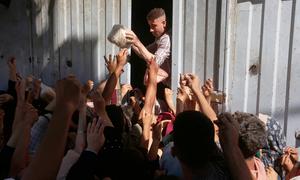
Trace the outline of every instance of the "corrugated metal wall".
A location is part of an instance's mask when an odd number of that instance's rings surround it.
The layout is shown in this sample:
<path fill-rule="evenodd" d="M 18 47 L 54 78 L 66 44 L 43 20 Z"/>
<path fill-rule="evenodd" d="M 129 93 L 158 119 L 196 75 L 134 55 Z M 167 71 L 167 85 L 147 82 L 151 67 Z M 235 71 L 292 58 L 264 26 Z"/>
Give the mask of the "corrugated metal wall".
<path fill-rule="evenodd" d="M 289 145 L 296 145 L 295 131 L 300 129 L 300 97 L 298 93 L 300 86 L 300 2 L 296 0 L 268 0 L 264 1 L 260 0 L 239 0 L 237 3 L 233 1 L 227 6 L 228 14 L 232 13 L 235 16 L 228 16 L 227 20 L 232 24 L 227 27 L 232 27 L 227 32 L 228 45 L 232 49 L 228 51 L 225 59 L 226 71 L 224 88 L 228 94 L 227 109 L 233 111 L 244 111 L 254 113 L 264 113 L 269 115 L 279 121 L 284 128 L 284 132 L 287 137 Z"/>
<path fill-rule="evenodd" d="M 218 70 L 217 68 L 219 60 L 219 43 L 221 36 L 220 30 L 222 1 L 218 0 L 211 1 L 207 0 L 173 0 L 173 42 L 172 46 L 173 50 L 173 57 L 172 55 L 173 62 L 172 71 L 173 75 L 172 84 L 173 88 L 176 88 L 178 84 L 178 77 L 179 73 L 197 73 L 202 81 L 208 78 L 218 79 Z"/>
<path fill-rule="evenodd" d="M 33 33 L 32 53 L 33 55 L 33 74 L 41 77 L 46 82 L 52 86 L 57 80 L 71 73 L 76 75 L 82 82 L 91 79 L 97 81 L 105 79 L 105 70 L 103 55 L 114 54 L 118 52 L 118 48 L 114 45 L 107 41 L 106 37 L 114 24 L 122 24 L 128 27 L 131 27 L 131 0 L 34 0 L 32 5 Z M 128 66 L 127 72 L 123 77 L 123 81 L 129 82 L 130 74 L 130 70 Z"/>
<path fill-rule="evenodd" d="M 173 77 L 172 84 L 174 89 L 177 85 L 179 73 L 193 72 L 197 74 L 202 81 L 210 77 L 214 78 L 216 88 L 227 93 L 227 101 L 224 107 L 220 107 L 220 110 L 235 111 L 243 111 L 253 113 L 264 113 L 271 116 L 281 123 L 284 129 L 289 145 L 296 145 L 295 131 L 300 129 L 300 97 L 298 93 L 300 86 L 300 2 L 296 0 L 222 0 L 213 1 L 205 0 L 190 0 L 180 1 L 178 0 L 173 2 L 173 40 Z"/>
<path fill-rule="evenodd" d="M 70 73 L 77 75 L 82 82 L 91 79 L 97 81 L 105 79 L 106 70 L 103 57 L 105 55 L 118 53 L 118 48 L 107 40 L 106 38 L 113 25 L 120 23 L 130 28 L 131 24 L 131 0 L 20 0 L 18 1 L 12 1 L 11 6 L 7 9 L 1 9 L 0 23 L 5 26 L 0 29 L 1 44 L 0 49 L 1 57 L 1 89 L 6 89 L 7 73 L 6 60 L 8 56 L 13 55 L 17 57 L 18 63 L 18 70 L 24 76 L 31 74 L 41 78 L 45 82 L 50 85 L 54 85 L 56 81 Z M 130 67 L 128 64 L 125 72 L 121 78 L 122 82 L 130 83 Z"/>
<path fill-rule="evenodd" d="M 8 72 L 7 64 L 6 63 L 8 58 L 12 56 L 16 57 L 18 61 L 18 72 L 21 74 L 28 74 L 31 72 L 30 59 L 30 40 L 31 42 L 30 33 L 30 11 L 26 8 L 27 4 L 25 0 L 20 0 L 16 1 L 11 1 L 10 8 L 6 8 L 0 4 L 0 89 L 2 90 L 7 88 Z"/>

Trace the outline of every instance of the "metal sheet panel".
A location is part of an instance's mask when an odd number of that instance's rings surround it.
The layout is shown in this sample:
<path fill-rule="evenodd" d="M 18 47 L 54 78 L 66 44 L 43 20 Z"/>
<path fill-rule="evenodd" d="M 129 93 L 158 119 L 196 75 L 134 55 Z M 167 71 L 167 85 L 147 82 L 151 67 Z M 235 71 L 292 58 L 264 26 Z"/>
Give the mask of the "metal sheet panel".
<path fill-rule="evenodd" d="M 17 69 L 19 73 L 23 76 L 27 75 L 27 74 L 31 73 L 32 67 L 29 60 L 31 53 L 30 25 L 30 10 L 26 3 L 26 0 L 21 0 L 17 1 L 12 1 L 9 8 L 5 8 L 4 6 L 0 5 L 0 26 L 1 24 L 0 33 L 0 90 L 7 90 L 8 72 L 8 68 L 6 63 L 9 57 L 15 56 L 17 60 Z"/>
<path fill-rule="evenodd" d="M 216 46 L 216 41 L 219 41 L 220 29 L 215 29 L 222 15 L 217 10 L 219 6 L 222 6 L 222 0 L 213 1 L 205 0 L 185 0 L 183 1 L 173 1 L 173 24 L 172 31 L 173 29 L 172 54 L 172 87 L 173 89 L 177 88 L 178 82 L 178 75 L 181 73 L 196 73 L 202 81 L 208 78 L 213 78 L 216 72 L 215 69 L 219 64 L 219 60 L 214 53 L 219 51 L 219 46 Z"/>
<path fill-rule="evenodd" d="M 233 111 L 244 111 L 252 113 L 263 113 L 269 115 L 276 120 L 283 126 L 288 145 L 296 146 L 295 131 L 300 129 L 300 115 L 297 110 L 300 103 L 299 95 L 296 93 L 299 86 L 299 55 L 299 28 L 300 17 L 299 12 L 300 3 L 296 0 L 244 1 L 232 1 L 227 7 L 227 15 L 233 11 L 237 14 L 232 19 L 228 18 L 226 20 L 235 22 L 225 26 L 233 26 L 226 34 L 226 40 L 233 50 L 231 51 L 226 51 L 225 62 L 223 66 L 227 75 L 225 80 L 218 83 L 228 91 L 227 106 L 227 110 Z"/>
<path fill-rule="evenodd" d="M 299 86 L 299 31 L 299 2 L 296 0 L 241 0 L 213 1 L 201 0 L 197 1 L 193 0 L 173 1 L 173 23 L 172 88 L 175 89 L 178 85 L 178 73 L 194 72 L 198 75 L 202 81 L 209 77 L 214 77 L 216 88 L 224 91 L 227 95 L 225 106 L 220 108 L 221 111 L 243 111 L 256 114 L 261 113 L 268 114 L 282 125 L 289 145 L 295 145 L 295 131 L 300 129 L 300 114 L 296 112 L 300 102 L 297 92 Z"/>
<path fill-rule="evenodd" d="M 114 45 L 108 42 L 106 38 L 113 25 L 121 23 L 127 27 L 131 27 L 131 0 L 54 0 L 48 0 L 46 1 L 36 0 L 32 3 L 36 4 L 39 3 L 40 8 L 46 11 L 41 15 L 33 14 L 34 23 L 33 21 L 34 31 L 36 32 L 45 27 L 45 32 L 37 33 L 37 35 L 32 37 L 34 44 L 35 57 L 37 60 L 34 67 L 35 75 L 40 76 L 48 85 L 53 85 L 57 79 L 62 78 L 70 74 L 74 74 L 83 82 L 89 79 L 92 79 L 97 82 L 101 80 L 105 79 L 106 70 L 103 57 L 105 55 L 117 53 L 119 49 Z M 121 79 L 129 83 L 130 74 L 126 72 Z M 52 7 L 49 6 L 52 2 Z"/>

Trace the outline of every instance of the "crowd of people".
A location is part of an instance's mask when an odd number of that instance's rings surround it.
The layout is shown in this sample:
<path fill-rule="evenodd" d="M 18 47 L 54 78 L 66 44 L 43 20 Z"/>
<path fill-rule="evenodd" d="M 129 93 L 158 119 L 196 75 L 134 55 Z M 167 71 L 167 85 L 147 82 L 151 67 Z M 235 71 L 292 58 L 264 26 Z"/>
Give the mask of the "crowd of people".
<path fill-rule="evenodd" d="M 21 77 L 17 72 L 17 61 L 14 57 L 7 61 L 9 72 L 8 89 L 0 92 L 0 179 L 37 179 L 41 180 L 52 179 L 80 179 L 84 180 L 91 179 L 212 179 L 231 179 L 240 180 L 255 179 L 259 180 L 270 179 L 295 179 L 300 178 L 300 165 L 297 149 L 293 147 L 287 147 L 279 123 L 270 117 L 263 115 L 256 115 L 245 112 L 225 113 L 217 114 L 212 107 L 213 79 L 208 79 L 204 82 L 200 82 L 199 77 L 191 73 L 181 74 L 177 91 L 176 102 L 173 102 L 173 91 L 170 87 L 170 36 L 166 34 L 165 15 L 163 9 L 157 8 L 150 11 L 147 17 L 150 29 L 156 39 L 149 49 L 142 44 L 134 33 L 130 30 L 126 35 L 135 52 L 147 62 L 147 70 L 145 76 L 146 93 L 128 84 L 119 84 L 120 77 L 127 62 L 128 54 L 128 49 L 121 49 L 116 56 L 105 57 L 105 64 L 109 73 L 108 78 L 100 82 L 94 82 L 90 80 L 82 84 L 72 75 L 57 81 L 55 88 L 46 85 L 39 79 L 33 76 Z"/>

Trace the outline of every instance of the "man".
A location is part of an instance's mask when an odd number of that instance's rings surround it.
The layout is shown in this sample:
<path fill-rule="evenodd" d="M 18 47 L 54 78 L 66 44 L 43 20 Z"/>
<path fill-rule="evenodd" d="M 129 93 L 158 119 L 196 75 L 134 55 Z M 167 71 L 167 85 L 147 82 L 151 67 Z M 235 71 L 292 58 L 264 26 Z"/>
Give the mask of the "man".
<path fill-rule="evenodd" d="M 150 28 L 150 31 L 155 38 L 154 42 L 146 47 L 140 41 L 133 31 L 126 32 L 126 37 L 128 42 L 132 44 L 132 48 L 137 55 L 144 59 L 147 63 L 151 61 L 152 58 L 155 58 L 156 62 L 160 67 L 163 71 L 160 70 L 158 73 L 158 80 L 163 82 L 157 85 L 164 88 L 161 90 L 163 91 L 165 87 L 170 87 L 171 81 L 171 40 L 170 36 L 167 32 L 166 16 L 165 11 L 161 8 L 153 8 L 148 14 L 146 18 Z"/>
<path fill-rule="evenodd" d="M 174 122 L 173 137 L 174 145 L 171 150 L 171 153 L 177 157 L 181 165 L 183 175 L 183 179 L 190 180 L 200 179 L 215 180 L 223 180 L 232 179 L 237 180 L 241 179 L 246 180 L 252 180 L 251 175 L 238 144 L 239 144 L 239 132 L 233 119 L 229 113 L 225 113 L 220 115 L 218 120 L 214 121 L 214 123 L 218 125 L 220 142 L 223 151 L 222 153 L 216 144 L 214 139 L 215 133 L 213 123 L 206 115 L 198 111 L 185 111 L 178 114 Z"/>

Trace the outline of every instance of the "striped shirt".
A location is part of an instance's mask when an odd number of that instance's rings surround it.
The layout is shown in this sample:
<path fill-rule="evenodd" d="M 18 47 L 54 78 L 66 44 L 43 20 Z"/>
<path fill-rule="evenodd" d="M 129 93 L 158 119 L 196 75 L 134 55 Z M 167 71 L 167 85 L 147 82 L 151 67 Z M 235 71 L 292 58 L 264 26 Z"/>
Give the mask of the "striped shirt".
<path fill-rule="evenodd" d="M 170 87 L 171 83 L 171 41 L 170 35 L 168 33 L 164 33 L 161 37 L 157 38 L 153 43 L 147 46 L 147 48 L 151 53 L 155 55 L 156 61 L 156 62 L 160 67 L 162 69 L 168 74 L 168 78 L 162 82 Z"/>

